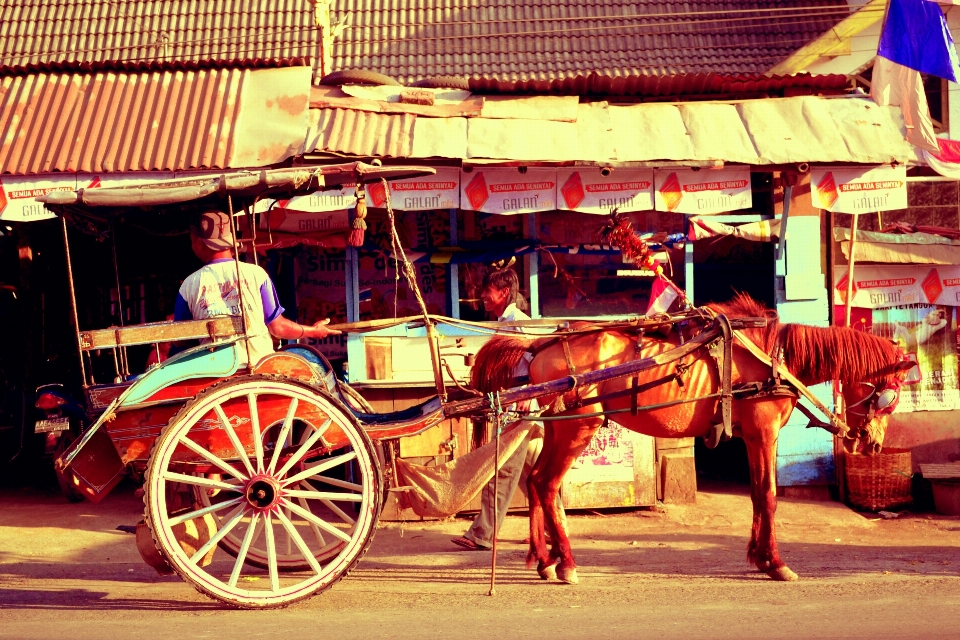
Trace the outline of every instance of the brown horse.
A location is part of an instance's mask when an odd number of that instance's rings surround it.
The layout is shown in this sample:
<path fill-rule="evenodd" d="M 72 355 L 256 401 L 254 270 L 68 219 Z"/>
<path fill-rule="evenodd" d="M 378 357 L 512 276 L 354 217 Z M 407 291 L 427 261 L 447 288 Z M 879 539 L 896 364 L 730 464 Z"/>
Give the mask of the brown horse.
<path fill-rule="evenodd" d="M 878 451 L 904 375 L 912 363 L 904 363 L 899 349 L 889 340 L 840 327 L 820 328 L 795 324 L 779 324 L 776 314 L 743 294 L 729 304 L 711 305 L 712 310 L 730 317 L 767 317 L 766 327 L 744 330 L 745 335 L 768 354 L 782 351 L 782 366 L 807 386 L 838 379 L 843 387 L 851 430 L 868 452 Z M 529 350 L 536 354 L 529 366 L 531 384 L 559 379 L 575 373 L 601 369 L 665 352 L 681 343 L 676 331 L 639 337 L 635 330 L 604 330 L 570 335 L 566 348 L 558 341 L 545 338 L 535 341 L 519 337 L 494 337 L 477 353 L 472 386 L 485 392 L 511 387 L 514 368 Z M 530 504 L 530 547 L 527 559 L 544 580 L 555 575 L 563 582 L 574 583 L 578 581 L 570 543 L 554 503 L 563 478 L 605 419 L 597 415 L 548 422 L 542 453 L 528 480 Z M 734 433 L 745 440 L 749 461 L 754 517 L 747 558 L 774 580 L 794 580 L 798 577 L 780 558 L 775 537 L 776 483 L 776 450 L 778 434 L 797 403 L 794 396 L 772 395 L 735 398 L 732 403 Z M 636 405 L 641 407 L 717 394 L 721 383 L 717 366 L 702 347 L 680 362 L 641 372 L 636 382 L 630 377 L 613 379 L 595 385 L 540 399 L 541 406 L 551 406 L 560 415 L 590 414 L 632 407 L 630 394 L 591 403 L 591 399 L 668 377 L 675 378 L 640 393 Z M 705 436 L 720 420 L 717 396 L 653 410 L 619 413 L 615 419 L 628 429 L 653 436 L 672 438 Z M 772 370 L 735 341 L 732 353 L 732 380 L 735 386 L 770 380 Z M 553 542 L 548 552 L 545 527 Z M 856 446 L 851 438 L 848 448 Z"/>

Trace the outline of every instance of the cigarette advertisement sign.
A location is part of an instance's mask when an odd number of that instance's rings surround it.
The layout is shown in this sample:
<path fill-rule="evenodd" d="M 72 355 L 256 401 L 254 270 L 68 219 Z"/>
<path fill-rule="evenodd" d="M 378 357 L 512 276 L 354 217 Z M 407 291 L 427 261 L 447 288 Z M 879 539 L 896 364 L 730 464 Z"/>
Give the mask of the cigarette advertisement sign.
<path fill-rule="evenodd" d="M 840 213 L 870 213 L 907 208 L 906 166 L 902 165 L 895 167 L 886 166 L 867 168 L 820 168 L 811 170 L 811 194 L 814 207 Z"/>
<path fill-rule="evenodd" d="M 460 207 L 460 170 L 456 168 L 437 168 L 435 175 L 388 182 L 392 208 L 399 211 L 418 211 L 438 209 L 455 209 Z M 383 182 L 370 184 L 367 188 L 368 202 L 369 206 L 380 208 L 386 207 L 386 194 Z"/>
<path fill-rule="evenodd" d="M 605 215 L 615 210 L 622 212 L 645 211 L 654 209 L 653 194 L 653 170 L 617 169 L 604 177 L 597 168 L 577 168 L 575 169 L 561 169 L 557 172 L 558 196 L 558 209 Z"/>
<path fill-rule="evenodd" d="M 340 189 L 319 191 L 304 195 L 299 195 L 288 199 L 268 200 L 261 200 L 254 211 L 261 212 L 271 209 L 291 209 L 297 211 L 310 213 L 329 212 L 354 208 L 357 202 L 355 186 Z"/>
<path fill-rule="evenodd" d="M 717 214 L 752 207 L 752 194 L 750 172 L 749 168 L 725 169 L 702 169 L 698 171 L 691 169 L 673 169 L 657 170 L 654 175 L 655 179 L 655 204 L 658 211 L 703 215 Z"/>
<path fill-rule="evenodd" d="M 871 309 L 916 304 L 951 306 L 960 306 L 960 266 L 942 265 L 931 266 L 907 265 L 856 265 L 854 272 L 852 306 Z M 846 266 L 836 266 L 834 274 L 834 305 L 846 305 L 848 281 Z"/>
<path fill-rule="evenodd" d="M 917 363 L 916 367 L 909 371 L 901 392 L 897 412 L 960 409 L 960 390 L 958 384 L 957 331 L 957 307 L 951 306 L 924 304 L 912 304 L 886 308 L 853 308 L 850 321 L 854 327 L 891 340 L 897 343 L 907 357 Z M 842 322 L 844 317 L 842 311 L 835 316 Z"/>
<path fill-rule="evenodd" d="M 556 169 L 522 168 L 497 168 L 485 169 L 475 168 L 470 171 L 462 171 L 460 181 L 461 196 L 460 201 L 462 209 L 498 214 L 516 214 L 555 210 L 557 206 L 557 173 Z"/>
<path fill-rule="evenodd" d="M 0 220 L 18 222 L 29 222 L 55 218 L 54 214 L 44 207 L 42 203 L 36 201 L 37 197 L 59 190 L 71 191 L 77 189 L 77 176 L 73 174 L 60 175 L 54 174 L 25 177 L 3 176 L 0 180 Z"/>

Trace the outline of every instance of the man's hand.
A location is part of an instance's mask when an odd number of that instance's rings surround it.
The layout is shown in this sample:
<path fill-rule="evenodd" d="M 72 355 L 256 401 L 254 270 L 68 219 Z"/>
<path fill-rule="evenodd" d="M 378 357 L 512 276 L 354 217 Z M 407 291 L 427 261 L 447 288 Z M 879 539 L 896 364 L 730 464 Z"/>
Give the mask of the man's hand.
<path fill-rule="evenodd" d="M 290 320 L 280 315 L 278 318 L 268 325 L 268 330 L 274 337 L 294 340 L 307 337 L 320 339 L 330 335 L 336 335 L 341 333 L 339 330 L 331 329 L 326 326 L 331 322 L 329 318 L 321 320 L 312 325 L 301 325 Z"/>
<path fill-rule="evenodd" d="M 331 321 L 328 317 L 315 323 L 311 326 L 304 326 L 305 337 L 323 338 L 329 335 L 337 335 L 341 334 L 341 331 L 329 328 L 327 326 Z"/>

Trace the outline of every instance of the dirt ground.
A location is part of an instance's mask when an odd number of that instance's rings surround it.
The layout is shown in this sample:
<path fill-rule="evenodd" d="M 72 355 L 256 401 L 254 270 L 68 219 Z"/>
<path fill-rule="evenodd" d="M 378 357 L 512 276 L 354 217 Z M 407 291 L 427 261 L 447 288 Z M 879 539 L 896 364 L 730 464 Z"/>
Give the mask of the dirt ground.
<path fill-rule="evenodd" d="M 751 514 L 745 486 L 701 492 L 695 505 L 604 513 L 572 513 L 570 519 L 581 581 L 577 587 L 545 582 L 523 566 L 526 517 L 509 516 L 503 531 L 496 596 L 488 596 L 490 553 L 463 551 L 448 541 L 465 530 L 469 520 L 382 524 L 367 556 L 350 576 L 323 594 L 280 611 L 235 611 L 205 597 L 175 577 L 160 577 L 140 561 L 132 536 L 114 529 L 138 521 L 142 505 L 130 486 L 117 491 L 99 505 L 66 503 L 56 493 L 36 490 L 6 491 L 0 498 L 0 638 L 260 638 L 559 638 L 959 638 L 960 630 L 960 519 L 920 513 L 886 521 L 873 514 L 861 515 L 837 503 L 781 500 L 778 517 L 782 556 L 802 578 L 796 583 L 775 583 L 754 570 L 744 561 Z"/>

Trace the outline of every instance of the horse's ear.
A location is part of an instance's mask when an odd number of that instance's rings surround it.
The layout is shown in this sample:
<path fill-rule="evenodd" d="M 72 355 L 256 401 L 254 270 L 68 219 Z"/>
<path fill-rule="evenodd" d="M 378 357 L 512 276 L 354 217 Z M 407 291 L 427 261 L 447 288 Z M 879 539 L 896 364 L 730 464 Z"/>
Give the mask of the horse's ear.
<path fill-rule="evenodd" d="M 909 360 L 904 360 L 894 365 L 894 370 L 897 372 L 907 371 L 914 368 L 917 364 L 916 362 Z"/>

